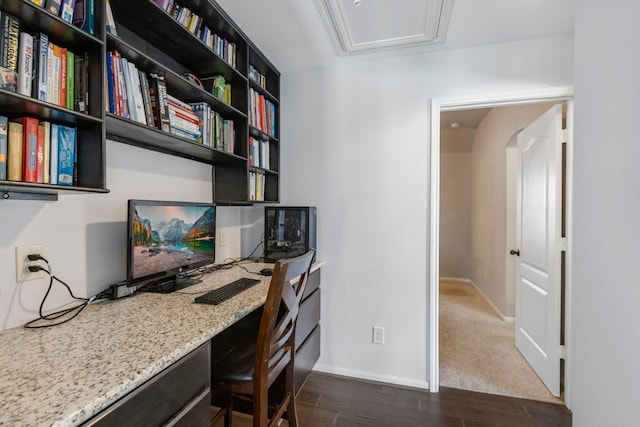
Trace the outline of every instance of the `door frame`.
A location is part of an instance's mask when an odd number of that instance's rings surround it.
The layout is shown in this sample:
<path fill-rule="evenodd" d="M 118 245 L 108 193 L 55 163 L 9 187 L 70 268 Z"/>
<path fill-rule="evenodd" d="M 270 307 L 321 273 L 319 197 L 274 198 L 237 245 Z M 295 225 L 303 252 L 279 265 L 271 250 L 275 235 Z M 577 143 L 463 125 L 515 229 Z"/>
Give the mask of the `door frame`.
<path fill-rule="evenodd" d="M 572 264 L 572 223 L 573 177 L 573 108 L 574 86 L 564 86 L 513 92 L 484 94 L 450 98 L 435 98 L 431 100 L 430 160 L 429 231 L 429 350 L 429 364 L 427 368 L 429 373 L 429 388 L 431 392 L 439 392 L 439 234 L 440 220 L 439 216 L 440 202 L 440 124 L 442 112 L 478 108 L 501 107 L 544 102 L 567 102 L 566 191 L 566 243 L 565 266 L 565 343 L 563 357 L 565 361 L 564 370 L 564 403 L 571 410 L 571 349 L 572 335 L 571 320 L 572 282 L 571 278 Z"/>

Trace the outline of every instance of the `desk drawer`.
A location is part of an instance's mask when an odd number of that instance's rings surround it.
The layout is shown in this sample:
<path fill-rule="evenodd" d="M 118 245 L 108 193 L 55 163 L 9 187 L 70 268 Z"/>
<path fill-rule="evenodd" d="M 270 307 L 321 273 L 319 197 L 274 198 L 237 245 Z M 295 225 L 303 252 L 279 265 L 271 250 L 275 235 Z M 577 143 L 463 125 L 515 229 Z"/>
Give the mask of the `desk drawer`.
<path fill-rule="evenodd" d="M 319 288 L 321 281 L 321 271 L 322 270 L 318 269 L 309 275 L 303 296 L 303 300 L 313 293 L 315 290 Z"/>
<path fill-rule="evenodd" d="M 210 347 L 208 342 L 179 360 L 103 411 L 84 425 L 89 426 L 117 426 L 121 427 L 130 426 L 143 426 L 148 427 L 162 425 L 182 411 L 186 414 L 190 413 L 190 419 L 196 419 L 195 413 L 185 409 L 189 405 L 202 409 L 201 399 L 209 400 L 210 368 Z M 203 417 L 207 419 L 209 411 L 206 405 L 207 414 Z M 203 426 L 209 425 L 204 422 Z"/>
<path fill-rule="evenodd" d="M 295 348 L 297 350 L 320 321 L 321 312 L 320 308 L 321 298 L 321 290 L 318 289 L 303 301 L 301 305 L 297 321 L 296 330 Z"/>
<path fill-rule="evenodd" d="M 320 356 L 320 325 L 317 326 L 297 351 L 296 353 L 294 379 L 294 385 L 296 394 L 299 392 Z"/>

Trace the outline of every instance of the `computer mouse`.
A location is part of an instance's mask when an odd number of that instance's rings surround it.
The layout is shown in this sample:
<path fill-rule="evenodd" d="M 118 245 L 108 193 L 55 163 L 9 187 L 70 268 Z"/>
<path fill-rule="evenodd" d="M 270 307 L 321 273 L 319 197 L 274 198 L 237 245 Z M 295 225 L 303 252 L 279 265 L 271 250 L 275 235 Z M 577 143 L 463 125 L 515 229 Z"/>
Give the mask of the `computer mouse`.
<path fill-rule="evenodd" d="M 265 268 L 261 270 L 260 269 L 260 274 L 266 276 L 271 276 L 273 273 L 273 269 L 269 268 Z"/>

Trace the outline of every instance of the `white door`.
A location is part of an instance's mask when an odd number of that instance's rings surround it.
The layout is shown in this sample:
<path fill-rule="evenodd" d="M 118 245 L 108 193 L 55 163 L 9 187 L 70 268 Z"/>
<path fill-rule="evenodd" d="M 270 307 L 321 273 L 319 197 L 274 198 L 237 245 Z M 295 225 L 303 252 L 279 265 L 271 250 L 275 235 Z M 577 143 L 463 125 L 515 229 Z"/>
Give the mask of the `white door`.
<path fill-rule="evenodd" d="M 516 346 L 554 396 L 560 396 L 560 360 L 561 354 L 560 331 L 561 310 L 560 285 L 561 276 L 562 154 L 562 105 L 555 105 L 518 135 L 518 173 L 517 222 L 516 240 L 519 253 L 516 272 Z"/>

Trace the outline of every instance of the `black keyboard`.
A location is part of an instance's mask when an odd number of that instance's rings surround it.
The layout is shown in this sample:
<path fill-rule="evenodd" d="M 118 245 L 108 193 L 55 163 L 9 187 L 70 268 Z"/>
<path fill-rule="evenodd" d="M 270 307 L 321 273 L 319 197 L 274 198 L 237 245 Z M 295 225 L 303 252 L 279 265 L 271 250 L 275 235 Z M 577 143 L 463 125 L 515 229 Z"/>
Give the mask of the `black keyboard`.
<path fill-rule="evenodd" d="M 257 279 L 248 278 L 241 278 L 225 285 L 219 288 L 214 289 L 206 293 L 195 298 L 195 302 L 198 303 L 217 305 L 261 282 L 261 280 Z"/>

